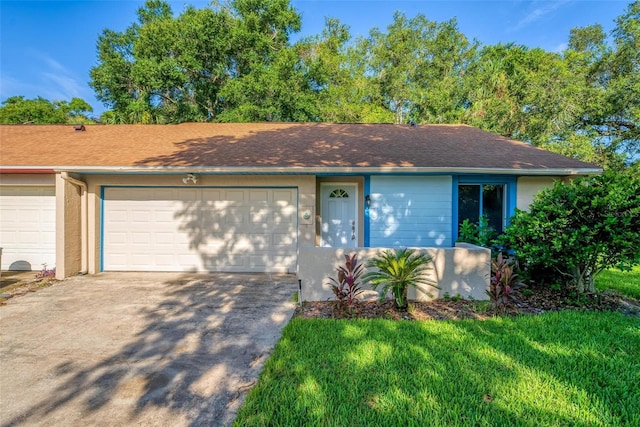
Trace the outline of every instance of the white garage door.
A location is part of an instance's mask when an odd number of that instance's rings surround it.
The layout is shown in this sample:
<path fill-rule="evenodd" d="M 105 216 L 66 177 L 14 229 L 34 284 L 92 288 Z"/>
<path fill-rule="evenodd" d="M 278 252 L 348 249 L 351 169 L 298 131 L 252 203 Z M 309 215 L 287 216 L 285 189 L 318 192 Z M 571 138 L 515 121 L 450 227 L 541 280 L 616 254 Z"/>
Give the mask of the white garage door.
<path fill-rule="evenodd" d="M 105 187 L 103 219 L 103 270 L 120 271 L 216 271 L 239 272 L 295 272 L 297 257 L 297 190 L 288 188 L 129 188 Z"/>
<path fill-rule="evenodd" d="M 51 186 L 0 186 L 0 247 L 2 247 L 2 262 L 1 269 L 6 270 L 41 270 L 45 263 L 49 269 L 55 266 L 55 188 Z"/>

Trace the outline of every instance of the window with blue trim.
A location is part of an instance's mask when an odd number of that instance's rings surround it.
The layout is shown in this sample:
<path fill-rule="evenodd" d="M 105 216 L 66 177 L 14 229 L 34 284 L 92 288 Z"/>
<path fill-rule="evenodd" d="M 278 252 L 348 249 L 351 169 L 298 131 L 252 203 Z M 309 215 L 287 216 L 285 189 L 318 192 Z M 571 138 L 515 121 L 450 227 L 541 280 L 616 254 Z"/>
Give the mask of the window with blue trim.
<path fill-rule="evenodd" d="M 458 185 L 458 227 L 466 218 L 472 223 L 477 224 L 481 216 L 486 216 L 489 226 L 499 233 L 504 232 L 506 204 L 505 189 L 505 184 L 470 184 L 462 183 Z"/>

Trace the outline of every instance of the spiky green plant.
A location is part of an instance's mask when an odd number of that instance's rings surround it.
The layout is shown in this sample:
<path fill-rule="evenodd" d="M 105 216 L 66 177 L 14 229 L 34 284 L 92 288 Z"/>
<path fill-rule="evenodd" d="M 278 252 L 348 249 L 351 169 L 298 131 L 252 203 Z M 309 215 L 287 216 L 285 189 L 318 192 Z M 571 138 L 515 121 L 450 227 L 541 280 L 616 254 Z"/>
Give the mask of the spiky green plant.
<path fill-rule="evenodd" d="M 374 290 L 381 286 L 380 295 L 381 301 L 391 290 L 397 309 L 406 310 L 408 304 L 407 297 L 407 291 L 410 286 L 419 289 L 423 289 L 427 286 L 437 288 L 436 283 L 427 277 L 427 273 L 431 268 L 432 257 L 412 249 L 403 248 L 396 250 L 385 250 L 368 260 L 367 267 L 373 269 L 363 276 L 363 280 L 367 282 Z"/>

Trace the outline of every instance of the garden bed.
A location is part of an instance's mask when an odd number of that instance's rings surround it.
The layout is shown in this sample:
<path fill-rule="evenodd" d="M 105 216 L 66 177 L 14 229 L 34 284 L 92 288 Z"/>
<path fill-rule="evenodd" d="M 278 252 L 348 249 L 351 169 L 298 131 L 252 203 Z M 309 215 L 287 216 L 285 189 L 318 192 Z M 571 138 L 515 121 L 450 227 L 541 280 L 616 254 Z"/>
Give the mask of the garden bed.
<path fill-rule="evenodd" d="M 639 316 L 640 306 L 637 301 L 625 299 L 616 294 L 606 291 L 593 294 L 579 294 L 571 290 L 556 290 L 546 287 L 532 288 L 519 298 L 517 303 L 503 312 L 497 312 L 491 306 L 489 301 L 480 301 L 455 298 L 439 299 L 428 302 L 416 301 L 411 301 L 407 312 L 397 310 L 392 300 L 379 301 L 359 301 L 351 308 L 341 309 L 337 307 L 335 301 L 322 301 L 306 302 L 295 310 L 294 317 L 307 318 L 333 318 L 337 319 L 356 318 L 380 318 L 394 320 L 439 320 L 476 319 L 483 320 L 499 314 L 511 316 L 520 315 L 533 315 L 562 310 L 619 311 Z"/>

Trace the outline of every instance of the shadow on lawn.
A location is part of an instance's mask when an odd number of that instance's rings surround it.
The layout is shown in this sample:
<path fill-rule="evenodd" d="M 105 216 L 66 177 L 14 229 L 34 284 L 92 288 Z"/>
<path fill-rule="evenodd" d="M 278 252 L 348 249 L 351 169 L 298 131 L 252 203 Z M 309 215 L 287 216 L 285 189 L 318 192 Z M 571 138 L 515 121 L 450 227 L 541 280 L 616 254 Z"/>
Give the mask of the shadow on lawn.
<path fill-rule="evenodd" d="M 631 333 L 633 328 L 626 329 L 624 335 L 611 335 L 609 320 L 601 318 L 589 321 L 590 331 L 597 339 L 584 339 L 585 323 L 568 321 L 563 328 L 549 327 L 548 323 L 563 322 L 568 318 L 557 313 L 550 316 L 533 316 L 525 318 L 482 322 L 454 322 L 447 325 L 450 331 L 426 327 L 421 329 L 421 336 L 408 337 L 409 359 L 425 360 L 425 369 L 419 373 L 428 376 L 426 384 L 436 382 L 432 389 L 446 390 L 446 396 L 456 396 L 457 401 L 443 400 L 436 392 L 429 397 L 444 407 L 453 404 L 462 409 L 474 406 L 474 414 L 491 423 L 506 425 L 518 425 L 547 422 L 557 425 L 610 425 L 617 420 L 623 420 L 620 425 L 631 425 L 631 410 L 624 405 L 632 402 L 633 390 L 640 380 L 640 372 L 631 373 L 612 359 L 615 355 L 627 355 L 626 368 L 631 368 L 634 362 L 630 355 L 640 347 L 640 335 Z M 460 418 L 448 421 L 464 425 L 477 424 L 480 420 L 462 415 L 467 411 L 461 410 Z M 419 403 L 410 388 L 404 391 L 408 405 Z M 607 347 L 598 347 L 595 343 L 607 343 Z M 507 329 L 509 339 L 503 338 Z M 452 365 L 459 372 L 452 372 Z M 610 375 L 613 369 L 618 375 Z"/>
<path fill-rule="evenodd" d="M 144 318 L 144 327 L 122 346 L 92 362 L 69 355 L 68 360 L 58 364 L 47 376 L 56 379 L 58 385 L 45 393 L 33 396 L 33 404 L 13 419 L 5 419 L 2 425 L 7 427 L 25 424 L 50 423 L 54 420 L 61 420 L 62 424 L 140 424 L 221 425 L 230 423 L 249 388 L 253 385 L 273 344 L 292 312 L 291 298 L 296 288 L 291 275 L 187 275 L 164 284 L 156 284 L 164 290 L 148 292 L 149 297 L 161 295 L 157 304 L 144 304 L 138 313 L 128 313 Z"/>
<path fill-rule="evenodd" d="M 264 378 L 274 377 L 296 389 L 296 413 L 288 415 L 302 424 L 322 424 L 336 417 L 337 413 L 356 415 L 362 425 L 380 423 L 387 425 L 524 425 L 631 425 L 638 419 L 632 406 L 635 385 L 640 381 L 640 371 L 631 372 L 640 343 L 640 335 L 633 332 L 636 319 L 622 318 L 629 324 L 622 336 L 612 334 L 610 312 L 587 320 L 597 339 L 583 339 L 585 320 L 567 323 L 563 328 L 549 328 L 547 324 L 567 320 L 559 313 L 550 315 L 479 322 L 475 321 L 437 322 L 418 323 L 366 321 L 331 323 L 335 331 L 323 337 L 328 342 L 339 340 L 344 351 L 325 360 L 311 356 L 313 349 L 301 349 L 294 343 L 288 343 L 291 356 L 276 365 L 268 364 Z M 241 415 L 241 420 L 259 420 L 278 425 L 278 409 L 266 420 L 253 410 L 255 404 L 250 400 Z M 289 333 L 284 337 L 295 336 L 296 341 L 313 340 L 295 320 L 288 328 L 296 328 L 295 334 Z M 299 360 L 307 360 L 308 366 L 300 366 Z M 293 378 L 282 379 L 281 374 Z M 604 349 L 597 346 L 606 342 Z M 572 313 L 584 317 L 585 313 Z"/>

